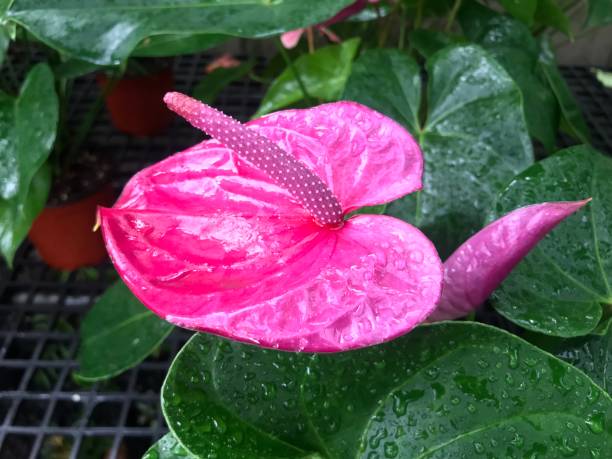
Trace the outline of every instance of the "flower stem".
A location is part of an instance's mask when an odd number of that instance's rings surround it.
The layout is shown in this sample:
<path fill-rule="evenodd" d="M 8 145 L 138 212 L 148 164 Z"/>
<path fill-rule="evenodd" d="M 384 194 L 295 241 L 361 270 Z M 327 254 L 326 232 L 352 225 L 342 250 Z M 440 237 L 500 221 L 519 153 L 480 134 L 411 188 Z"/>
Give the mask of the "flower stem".
<path fill-rule="evenodd" d="M 399 35 L 398 42 L 398 49 L 403 50 L 405 44 L 406 28 L 407 17 L 406 16 L 406 8 L 402 6 L 401 8 L 400 23 Z"/>
<path fill-rule="evenodd" d="M 303 94 L 304 98 L 309 105 L 313 105 L 313 99 L 309 94 L 298 70 L 291 59 L 289 55 L 281 43 L 278 37 L 275 42 L 279 52 L 289 68 L 290 68 Z"/>
<path fill-rule="evenodd" d="M 307 40 L 308 46 L 308 50 L 310 54 L 313 54 L 315 50 L 314 43 L 314 35 L 312 27 L 308 27 L 306 30 Z"/>
<path fill-rule="evenodd" d="M 453 6 L 449 15 L 445 29 L 445 32 L 450 32 L 455 20 L 457 13 L 461 6 L 462 0 L 455 0 Z"/>

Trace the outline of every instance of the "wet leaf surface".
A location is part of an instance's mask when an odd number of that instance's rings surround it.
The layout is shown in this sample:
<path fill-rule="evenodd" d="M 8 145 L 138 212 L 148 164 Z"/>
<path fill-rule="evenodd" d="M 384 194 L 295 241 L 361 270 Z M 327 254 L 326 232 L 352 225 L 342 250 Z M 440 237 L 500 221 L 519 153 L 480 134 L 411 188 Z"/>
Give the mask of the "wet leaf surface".
<path fill-rule="evenodd" d="M 419 68 L 411 58 L 398 51 L 382 50 L 365 52 L 355 63 L 344 96 L 365 104 L 393 118 L 409 129 L 422 148 L 426 162 L 423 191 L 393 202 L 388 207 L 387 213 L 406 220 L 422 229 L 435 244 L 443 258 L 447 256 L 472 234 L 483 226 L 484 216 L 495 196 L 510 179 L 533 161 L 533 154 L 522 112 L 521 95 L 516 85 L 499 64 L 478 46 L 456 46 L 443 49 L 426 63 L 429 77 L 427 98 L 428 102 L 426 121 L 420 124 L 418 115 L 422 97 Z"/>
<path fill-rule="evenodd" d="M 188 459 L 196 459 L 196 456 L 191 455 L 185 450 L 171 433 L 164 436 L 160 439 L 152 446 L 149 449 L 145 454 L 142 459 L 175 459 L 179 458 Z"/>
<path fill-rule="evenodd" d="M 195 335 L 175 359 L 163 388 L 162 401 L 165 416 L 174 435 L 197 457 L 240 458 L 307 457 L 311 458 L 380 457 L 431 458 L 497 456 L 501 447 L 508 456 L 575 457 L 604 456 L 611 442 L 612 400 L 605 392 L 572 366 L 505 332 L 478 323 L 447 322 L 421 327 L 394 341 L 379 346 L 338 354 L 293 354 L 262 349 L 205 335 Z"/>
<path fill-rule="evenodd" d="M 81 345 L 77 359 L 80 367 L 76 377 L 83 381 L 93 381 L 106 379 L 121 373 L 139 363 L 156 349 L 172 330 L 173 326 L 155 315 L 141 304 L 121 281 L 116 281 L 100 298 L 85 317 L 80 329 Z"/>
<path fill-rule="evenodd" d="M 612 160 L 585 146 L 579 146 L 564 150 L 534 165 L 516 177 L 500 195 L 494 209 L 494 217 L 498 217 L 510 210 L 525 205 L 543 201 L 561 201 L 593 198 L 584 210 L 570 217 L 541 242 L 514 270 L 493 295 L 496 310 L 512 321 L 528 329 L 547 334 L 566 337 L 585 335 L 595 328 L 602 315 L 602 305 L 612 303 L 612 168 Z"/>

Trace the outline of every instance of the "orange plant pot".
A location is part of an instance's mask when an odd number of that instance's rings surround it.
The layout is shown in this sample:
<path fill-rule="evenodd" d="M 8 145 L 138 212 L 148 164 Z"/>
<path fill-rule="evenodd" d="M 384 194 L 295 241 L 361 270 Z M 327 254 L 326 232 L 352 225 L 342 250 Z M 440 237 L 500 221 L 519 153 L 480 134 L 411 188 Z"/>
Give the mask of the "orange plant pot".
<path fill-rule="evenodd" d="M 173 118 L 172 114 L 163 103 L 163 97 L 165 93 L 173 90 L 174 84 L 173 74 L 170 68 L 166 68 L 161 71 L 146 76 L 126 77 L 118 81 L 105 100 L 113 125 L 120 131 L 137 136 L 150 136 L 160 133 L 169 126 Z M 99 86 L 104 87 L 108 81 L 106 75 L 98 73 L 97 78 Z"/>
<path fill-rule="evenodd" d="M 109 184 L 98 192 L 78 201 L 55 207 L 48 207 L 36 218 L 29 232 L 29 238 L 37 250 L 42 259 L 51 267 L 63 270 L 73 270 L 81 267 L 94 265 L 103 261 L 107 255 L 100 231 L 92 231 L 96 221 L 97 206 L 112 206 L 116 195 Z"/>

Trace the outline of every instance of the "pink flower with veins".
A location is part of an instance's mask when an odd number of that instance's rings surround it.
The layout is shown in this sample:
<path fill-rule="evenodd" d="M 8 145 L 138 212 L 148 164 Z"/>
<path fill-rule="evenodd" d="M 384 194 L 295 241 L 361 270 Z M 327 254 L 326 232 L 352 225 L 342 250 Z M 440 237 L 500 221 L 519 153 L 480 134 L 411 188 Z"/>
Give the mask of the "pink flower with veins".
<path fill-rule="evenodd" d="M 381 114 L 354 102 L 327 103 L 311 109 L 280 111 L 243 125 L 218 111 L 184 95 L 170 92 L 164 99 L 170 108 L 213 137 L 138 173 L 130 180 L 113 209 L 99 209 L 103 233 L 110 256 L 125 283 L 148 308 L 174 324 L 268 347 L 294 351 L 334 352 L 377 344 L 408 332 L 433 313 L 442 293 L 443 266 L 432 243 L 418 229 L 398 219 L 381 215 L 345 215 L 361 207 L 388 202 L 422 188 L 423 158 L 418 146 L 403 127 Z M 517 241 L 487 230 L 471 239 L 477 247 L 495 240 L 501 253 L 478 252 L 475 256 L 484 265 L 489 286 L 499 282 L 510 265 L 565 216 L 576 210 L 578 204 L 553 203 L 557 211 L 530 214 L 534 229 L 517 252 L 510 250 Z M 512 260 L 503 265 L 504 253 L 514 253 Z M 474 285 L 455 283 L 469 290 Z"/>
<path fill-rule="evenodd" d="M 342 21 L 360 12 L 366 7 L 368 3 L 374 4 L 379 2 L 379 0 L 358 0 L 346 7 L 336 14 L 336 15 L 322 23 L 315 26 L 319 31 L 328 37 L 331 42 L 339 43 L 340 41 L 339 37 L 329 30 L 327 27 L 334 24 Z M 302 35 L 307 28 L 301 28 L 281 34 L 281 41 L 284 47 L 288 49 L 294 48 L 298 43 Z"/>

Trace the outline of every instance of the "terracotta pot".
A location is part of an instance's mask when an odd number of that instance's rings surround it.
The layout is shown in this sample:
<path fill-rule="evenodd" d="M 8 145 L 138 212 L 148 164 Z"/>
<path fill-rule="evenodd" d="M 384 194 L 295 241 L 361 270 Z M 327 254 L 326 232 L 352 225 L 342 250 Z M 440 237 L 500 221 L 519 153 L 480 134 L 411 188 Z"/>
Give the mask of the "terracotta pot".
<path fill-rule="evenodd" d="M 163 97 L 165 93 L 173 90 L 174 84 L 173 74 L 170 68 L 166 68 L 158 72 L 143 76 L 126 77 L 118 81 L 115 86 L 106 97 L 106 103 L 113 125 L 120 131 L 137 136 L 148 136 L 158 134 L 168 127 L 173 118 L 172 114 L 163 103 Z M 107 77 L 103 74 L 98 74 L 97 81 L 102 88 L 106 85 Z"/>
<path fill-rule="evenodd" d="M 103 261 L 107 255 L 100 231 L 93 232 L 98 206 L 112 206 L 115 196 L 112 186 L 107 184 L 99 191 L 80 200 L 55 207 L 46 207 L 34 222 L 29 233 L 29 237 L 42 259 L 51 267 L 63 270 L 73 270 L 81 267 L 94 265 Z"/>

